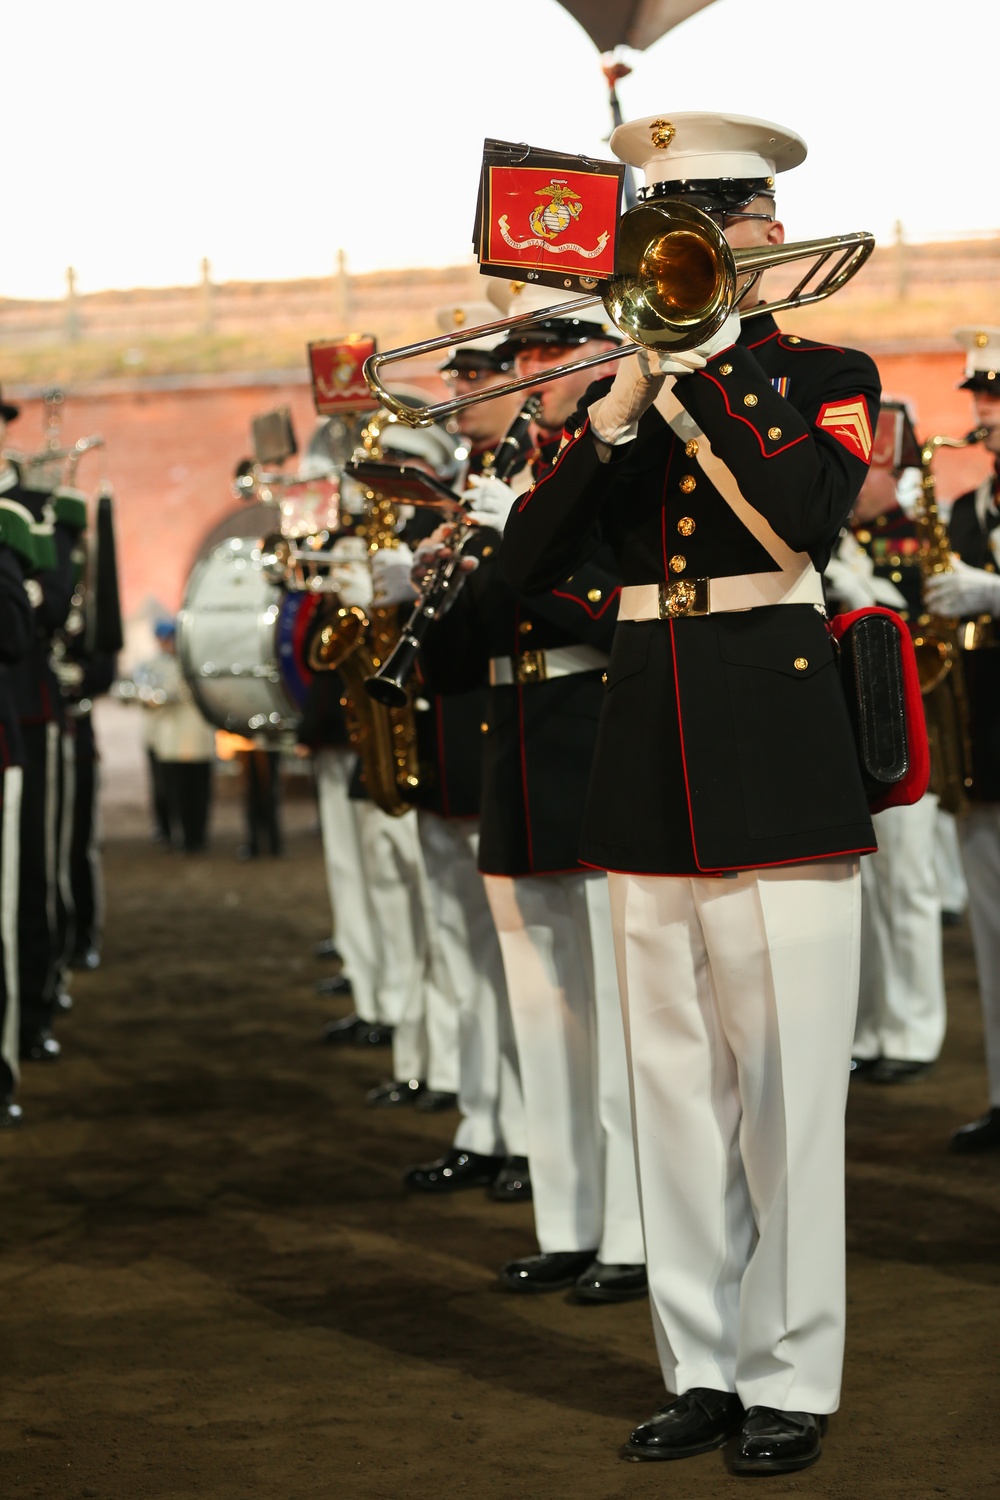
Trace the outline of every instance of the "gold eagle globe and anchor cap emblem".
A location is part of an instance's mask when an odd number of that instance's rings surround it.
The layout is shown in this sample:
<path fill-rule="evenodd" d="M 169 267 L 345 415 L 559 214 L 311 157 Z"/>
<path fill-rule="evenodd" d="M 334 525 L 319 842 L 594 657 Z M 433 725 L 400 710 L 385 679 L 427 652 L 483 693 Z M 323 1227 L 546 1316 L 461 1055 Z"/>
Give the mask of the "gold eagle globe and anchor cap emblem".
<path fill-rule="evenodd" d="M 536 205 L 529 216 L 529 223 L 532 231 L 547 240 L 555 239 L 575 222 L 583 211 L 583 199 L 564 179 L 552 178 L 547 186 L 536 190 L 536 196 L 548 198 L 548 203 Z"/>

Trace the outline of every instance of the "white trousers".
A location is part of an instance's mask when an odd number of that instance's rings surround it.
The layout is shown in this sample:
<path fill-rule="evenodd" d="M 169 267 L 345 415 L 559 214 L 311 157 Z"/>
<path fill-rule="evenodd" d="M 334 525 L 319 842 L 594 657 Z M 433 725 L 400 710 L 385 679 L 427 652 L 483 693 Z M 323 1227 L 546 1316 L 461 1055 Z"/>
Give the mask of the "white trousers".
<path fill-rule="evenodd" d="M 990 1107 L 1000 1107 L 1000 804 L 973 804 L 967 813 L 958 820 L 959 840 L 968 887 L 969 901 L 968 908 L 974 948 L 983 1015 Z"/>
<path fill-rule="evenodd" d="M 537 1238 L 542 1252 L 593 1250 L 607 1264 L 642 1264 L 644 1257 L 632 1137 L 623 1030 L 616 986 L 606 877 L 595 873 L 525 877 L 485 876 L 486 890 L 500 942 L 520 1065 Z"/>
<path fill-rule="evenodd" d="M 883 1057 L 929 1063 L 937 1058 L 945 1035 L 946 1011 L 941 930 L 941 902 L 935 862 L 939 799 L 930 793 L 914 805 L 888 808 L 873 818 L 879 850 L 861 861 L 862 929 L 860 991 L 853 1055 L 863 1059 Z"/>
<path fill-rule="evenodd" d="M 318 751 L 314 758 L 319 813 L 327 880 L 332 912 L 332 933 L 344 960 L 345 972 L 351 981 L 355 1010 L 366 1022 L 373 1023 L 379 1019 L 376 994 L 380 965 L 381 942 L 362 864 L 357 810 L 361 804 L 351 801 L 348 792 L 356 761 L 353 750 L 331 748 Z"/>
<path fill-rule="evenodd" d="M 19 1079 L 19 1023 L 20 1019 L 18 941 L 20 830 L 23 769 L 18 766 L 0 769 L 0 898 L 0 959 L 3 965 L 5 1003 L 0 1019 L 0 1055 L 13 1083 Z"/>
<path fill-rule="evenodd" d="M 609 875 L 614 932 L 633 1090 L 637 1153 L 655 1337 L 666 1386 L 675 1393 L 699 1386 L 737 1392 L 744 1404 L 828 1414 L 838 1406 L 845 1323 L 844 1118 L 857 993 L 860 940 L 860 888 L 857 859 L 739 873 L 734 879 Z"/>
<path fill-rule="evenodd" d="M 935 849 L 934 854 L 941 906 L 944 911 L 962 913 L 966 910 L 968 903 L 968 891 L 961 858 L 955 815 L 939 809 L 936 824 Z"/>
<path fill-rule="evenodd" d="M 450 1030 L 435 1014 L 435 1004 L 428 1007 L 429 1084 L 442 1088 L 439 1053 L 454 1034 L 457 1091 L 462 1118 L 453 1143 L 457 1149 L 485 1155 L 527 1155 L 526 1133 L 517 1058 L 500 949 L 478 864 L 479 826 L 478 819 L 448 819 L 420 811 L 419 825 L 434 923 L 431 961 L 437 972 L 436 993 L 444 996 L 454 1022 Z"/>
<path fill-rule="evenodd" d="M 379 936 L 379 965 L 376 983 L 376 1002 L 379 1019 L 393 1027 L 393 1077 L 399 1080 L 426 1079 L 427 1043 L 425 1016 L 429 980 L 427 954 L 427 893 L 416 812 L 412 810 L 399 817 L 391 817 L 371 802 L 356 802 L 362 868 Z"/>

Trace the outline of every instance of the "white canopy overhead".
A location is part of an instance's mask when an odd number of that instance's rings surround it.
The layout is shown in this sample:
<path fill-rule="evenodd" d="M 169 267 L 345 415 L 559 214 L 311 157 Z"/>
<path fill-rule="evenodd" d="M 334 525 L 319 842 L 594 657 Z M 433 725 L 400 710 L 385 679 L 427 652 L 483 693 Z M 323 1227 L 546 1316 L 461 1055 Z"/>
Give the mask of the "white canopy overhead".
<path fill-rule="evenodd" d="M 638 50 L 646 49 L 667 32 L 709 4 L 713 0 L 560 0 L 563 5 L 586 31 L 600 52 L 609 52 L 619 45 L 627 45 Z"/>

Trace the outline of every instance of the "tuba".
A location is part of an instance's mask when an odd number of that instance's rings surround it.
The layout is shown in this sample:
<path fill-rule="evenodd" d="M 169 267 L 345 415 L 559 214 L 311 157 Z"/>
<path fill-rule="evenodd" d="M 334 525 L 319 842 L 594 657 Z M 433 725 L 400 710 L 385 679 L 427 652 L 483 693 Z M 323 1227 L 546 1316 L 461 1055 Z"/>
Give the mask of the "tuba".
<path fill-rule="evenodd" d="M 341 702 L 346 712 L 350 741 L 360 758 L 366 790 L 374 802 L 390 816 L 401 816 L 409 811 L 419 782 L 416 729 L 412 690 L 408 690 L 401 704 L 390 709 L 372 700 L 365 691 L 365 681 L 374 675 L 391 653 L 399 637 L 398 608 L 346 606 L 333 594 L 320 610 L 307 653 L 308 666 L 315 671 L 339 671 L 344 690 Z M 397 514 L 393 500 L 369 494 L 364 521 L 357 528 L 369 559 L 382 549 L 398 547 Z M 370 417 L 361 436 L 367 458 L 381 458 L 380 432 L 390 417 L 383 410 Z"/>
<path fill-rule="evenodd" d="M 917 619 L 913 641 L 925 710 L 931 758 L 931 790 L 938 795 L 943 810 L 957 814 L 965 808 L 972 770 L 968 699 L 960 648 L 960 637 L 960 621 L 924 612 Z M 948 533 L 939 513 L 933 460 L 940 447 L 964 448 L 982 440 L 987 430 L 981 426 L 959 440 L 940 435 L 930 438 L 920 449 L 921 488 L 914 519 L 920 544 L 919 563 L 923 579 L 954 571 Z"/>

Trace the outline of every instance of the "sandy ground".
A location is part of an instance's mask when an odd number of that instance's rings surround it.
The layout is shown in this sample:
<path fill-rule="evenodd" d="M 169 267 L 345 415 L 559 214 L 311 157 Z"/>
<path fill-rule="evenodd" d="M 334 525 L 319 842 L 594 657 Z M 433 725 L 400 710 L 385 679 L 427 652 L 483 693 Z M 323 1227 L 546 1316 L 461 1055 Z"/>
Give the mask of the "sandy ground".
<path fill-rule="evenodd" d="M 22 1088 L 25 1126 L 0 1138 L 0 1281 L 2 1285 L 0 1493 L 35 1500 L 349 1500 L 420 1500 L 453 1494 L 496 1500 L 624 1500 L 655 1495 L 694 1500 L 742 1492 L 720 1453 L 668 1466 L 623 1464 L 617 1450 L 630 1427 L 662 1402 L 646 1304 L 580 1308 L 557 1296 L 521 1299 L 494 1290 L 497 1264 L 534 1247 L 529 1206 L 492 1204 L 476 1191 L 445 1201 L 406 1197 L 399 1174 L 447 1142 L 455 1118 L 367 1109 L 362 1092 L 381 1077 L 388 1054 L 334 1051 L 315 1042 L 329 1008 L 312 990 L 320 968 L 309 951 L 329 920 L 310 805 L 295 803 L 288 859 L 238 864 L 235 808 L 224 808 L 215 850 L 204 859 L 170 856 L 134 837 L 114 839 L 106 851 L 110 915 L 103 968 L 75 980 L 75 1008 L 62 1023 L 63 1060 L 27 1070 Z M 947 938 L 952 1023 L 943 1059 L 932 1077 L 906 1088 L 851 1087 L 849 1149 L 850 1327 L 844 1403 L 817 1468 L 757 1485 L 766 1494 L 844 1500 L 984 1500 L 997 1494 L 1000 1159 L 952 1159 L 943 1150 L 949 1130 L 983 1106 L 981 1041 L 968 939 L 962 928 Z"/>

